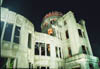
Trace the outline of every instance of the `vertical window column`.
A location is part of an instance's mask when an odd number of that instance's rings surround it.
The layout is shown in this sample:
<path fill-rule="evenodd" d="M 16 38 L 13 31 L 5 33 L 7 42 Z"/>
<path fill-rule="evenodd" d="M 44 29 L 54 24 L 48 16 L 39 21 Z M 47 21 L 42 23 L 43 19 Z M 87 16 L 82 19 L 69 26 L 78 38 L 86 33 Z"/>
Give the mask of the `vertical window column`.
<path fill-rule="evenodd" d="M 42 43 L 41 46 L 41 55 L 44 55 L 45 57 L 45 43 Z"/>
<path fill-rule="evenodd" d="M 69 39 L 69 34 L 67 29 L 66 34 L 66 39 Z"/>
<path fill-rule="evenodd" d="M 20 34 L 20 30 L 21 28 L 17 26 L 15 28 L 14 38 L 14 42 L 19 44 Z"/>
<path fill-rule="evenodd" d="M 50 44 L 47 44 L 47 56 L 50 56 Z"/>
<path fill-rule="evenodd" d="M 59 57 L 59 54 L 58 47 L 55 47 L 56 55 L 56 57 Z"/>
<path fill-rule="evenodd" d="M 36 42 L 35 47 L 35 55 L 39 55 L 40 51 L 40 47 L 38 42 Z"/>
<path fill-rule="evenodd" d="M 12 58 L 10 59 L 9 68 L 14 68 L 14 60 L 16 59 Z"/>
<path fill-rule="evenodd" d="M 59 57 L 62 58 L 62 57 L 61 54 L 62 56 L 61 52 L 61 48 L 59 46 Z"/>

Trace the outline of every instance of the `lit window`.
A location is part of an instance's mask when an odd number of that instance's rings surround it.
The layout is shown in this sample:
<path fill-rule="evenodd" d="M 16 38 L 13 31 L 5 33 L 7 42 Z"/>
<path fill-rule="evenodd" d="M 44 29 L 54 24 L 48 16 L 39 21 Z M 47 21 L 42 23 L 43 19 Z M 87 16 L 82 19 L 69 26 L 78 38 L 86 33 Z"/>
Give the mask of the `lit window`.
<path fill-rule="evenodd" d="M 78 30 L 79 36 L 82 37 L 82 32 L 79 28 Z"/>
<path fill-rule="evenodd" d="M 4 37 L 3 39 L 7 41 L 11 41 L 12 34 L 13 24 L 8 24 L 7 22 L 5 30 Z"/>
<path fill-rule="evenodd" d="M 2 34 L 4 23 L 3 21 L 0 21 L 0 39 Z"/>
<path fill-rule="evenodd" d="M 16 26 L 15 29 L 14 38 L 14 42 L 19 44 L 20 32 L 20 27 Z"/>
<path fill-rule="evenodd" d="M 50 44 L 47 44 L 47 56 L 50 56 Z"/>
<path fill-rule="evenodd" d="M 28 35 L 28 48 L 31 48 L 31 37 L 32 39 L 30 32 Z"/>
<path fill-rule="evenodd" d="M 40 47 L 38 42 L 36 42 L 35 47 L 35 55 L 39 55 L 39 47 Z"/>
<path fill-rule="evenodd" d="M 53 34 L 53 29 L 51 28 L 49 29 L 48 30 L 48 34 L 51 35 Z"/>

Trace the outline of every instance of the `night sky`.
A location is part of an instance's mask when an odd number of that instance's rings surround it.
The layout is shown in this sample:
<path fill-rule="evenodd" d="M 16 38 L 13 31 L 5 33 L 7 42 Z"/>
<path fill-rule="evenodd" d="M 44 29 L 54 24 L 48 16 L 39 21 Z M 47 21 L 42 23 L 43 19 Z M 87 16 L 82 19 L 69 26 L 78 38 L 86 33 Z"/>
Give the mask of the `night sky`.
<path fill-rule="evenodd" d="M 87 1 L 83 0 L 72 0 L 74 1 L 68 0 L 64 0 L 66 1 L 60 0 L 45 0 L 47 1 L 43 0 L 35 0 L 37 1 L 33 0 L 4 0 L 3 3 L 3 5 L 2 6 L 10 9 L 11 10 L 16 12 L 22 15 L 31 21 L 35 26 L 35 30 L 39 32 L 41 31 L 40 28 L 40 26 L 42 21 L 43 15 L 44 17 L 46 13 L 53 11 L 58 11 L 63 13 L 64 14 L 68 12 L 69 11 L 73 11 L 77 20 L 77 21 L 81 19 L 82 19 L 86 20 L 86 24 L 87 30 L 89 37 L 93 52 L 94 55 L 100 58 L 100 2 L 95 0 L 94 1 L 92 0 L 85 0 Z"/>

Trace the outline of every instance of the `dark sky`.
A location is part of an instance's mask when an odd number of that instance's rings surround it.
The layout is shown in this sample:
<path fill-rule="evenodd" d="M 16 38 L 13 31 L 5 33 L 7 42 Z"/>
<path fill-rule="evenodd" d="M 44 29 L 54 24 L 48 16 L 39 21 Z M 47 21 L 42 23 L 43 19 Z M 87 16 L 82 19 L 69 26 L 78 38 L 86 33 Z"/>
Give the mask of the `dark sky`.
<path fill-rule="evenodd" d="M 31 21 L 32 21 L 35 26 L 35 30 L 38 31 L 40 31 L 40 27 L 43 16 L 47 13 L 53 11 L 59 11 L 65 14 L 66 13 L 69 11 L 73 11 L 77 20 L 84 19 L 86 20 L 86 25 L 88 33 L 92 48 L 94 55 L 100 58 L 100 25 L 99 27 L 100 23 L 100 2 L 96 0 L 92 1 L 94 0 L 78 0 L 80 1 L 76 0 L 64 0 L 66 1 L 60 0 L 35 0 L 37 1 L 33 0 L 4 0 L 3 5 L 3 7 L 6 7 L 13 11 L 14 11 L 24 16 L 30 20 Z"/>

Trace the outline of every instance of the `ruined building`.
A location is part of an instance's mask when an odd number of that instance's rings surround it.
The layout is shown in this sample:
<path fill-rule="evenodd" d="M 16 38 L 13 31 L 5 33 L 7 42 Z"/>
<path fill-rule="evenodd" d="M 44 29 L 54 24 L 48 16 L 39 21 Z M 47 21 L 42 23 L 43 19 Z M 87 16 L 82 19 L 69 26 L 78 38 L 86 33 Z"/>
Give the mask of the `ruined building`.
<path fill-rule="evenodd" d="M 41 31 L 43 32 L 36 32 L 34 29 L 34 23 L 31 22 L 27 19 L 19 14 L 16 13 L 6 8 L 1 8 L 1 12 L 0 31 L 0 45 L 1 49 L 0 56 L 1 54 L 0 61 L 0 68 L 24 68 L 47 69 L 99 69 L 98 63 L 99 61 L 97 57 L 93 56 L 93 55 L 90 43 L 88 37 L 85 25 L 85 21 L 83 20 L 79 20 L 81 21 L 77 22 L 73 13 L 74 12 L 69 11 L 68 13 L 64 14 L 61 13 L 56 11 L 55 12 L 51 12 L 47 14 L 46 15 L 43 19 L 42 23 L 41 24 Z"/>

